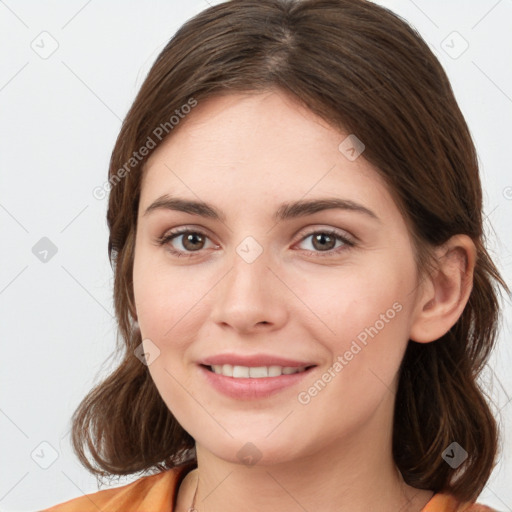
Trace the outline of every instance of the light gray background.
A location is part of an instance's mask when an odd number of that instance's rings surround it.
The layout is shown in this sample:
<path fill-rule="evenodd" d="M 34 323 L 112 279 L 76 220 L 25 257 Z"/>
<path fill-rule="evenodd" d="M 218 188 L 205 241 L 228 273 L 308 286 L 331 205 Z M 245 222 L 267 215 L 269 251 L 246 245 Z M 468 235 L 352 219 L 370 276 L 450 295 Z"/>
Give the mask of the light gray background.
<path fill-rule="evenodd" d="M 96 480 L 80 466 L 69 445 L 70 416 L 84 395 L 115 363 L 111 358 L 115 340 L 112 298 L 112 275 L 107 255 L 106 199 L 96 200 L 91 191 L 105 182 L 109 157 L 122 120 L 153 61 L 179 25 L 209 5 L 205 2 L 158 0 L 144 2 L 96 1 L 41 2 L 0 1 L 0 216 L 1 228 L 0 298 L 2 342 L 0 404 L 0 511 L 35 511 L 97 489 Z M 445 67 L 478 149 L 485 197 L 489 248 L 508 283 L 512 283 L 511 252 L 512 177 L 510 162 L 512 111 L 512 0 L 452 1 L 392 0 L 379 2 L 408 20 L 425 38 Z M 500 419 L 504 440 L 500 462 L 479 501 L 503 511 L 512 511 L 512 366 L 510 301 L 505 301 L 506 308 L 498 350 L 485 374 Z M 57 247 L 57 254 L 49 253 L 44 263 L 31 250 L 45 236 Z M 130 482 L 134 477 L 121 479 L 116 485 Z"/>

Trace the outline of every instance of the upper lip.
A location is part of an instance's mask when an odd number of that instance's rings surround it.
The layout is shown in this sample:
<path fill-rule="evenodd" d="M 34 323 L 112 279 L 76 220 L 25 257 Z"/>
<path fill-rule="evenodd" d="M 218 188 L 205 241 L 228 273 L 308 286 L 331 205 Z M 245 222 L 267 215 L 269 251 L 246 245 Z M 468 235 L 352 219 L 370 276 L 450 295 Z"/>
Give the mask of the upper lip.
<path fill-rule="evenodd" d="M 202 359 L 199 364 L 210 366 L 228 364 L 235 366 L 257 367 L 268 366 L 295 367 L 302 367 L 315 366 L 315 363 L 294 360 L 272 355 L 262 354 L 248 355 L 226 354 L 220 354 Z"/>

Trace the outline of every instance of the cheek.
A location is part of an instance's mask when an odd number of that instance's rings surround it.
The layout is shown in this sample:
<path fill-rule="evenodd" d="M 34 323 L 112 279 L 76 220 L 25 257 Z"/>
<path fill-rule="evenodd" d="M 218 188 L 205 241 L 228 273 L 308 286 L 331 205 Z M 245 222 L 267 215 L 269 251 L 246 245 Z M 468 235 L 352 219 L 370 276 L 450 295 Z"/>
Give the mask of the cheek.
<path fill-rule="evenodd" d="M 189 317 L 194 317 L 194 305 L 198 303 L 204 293 L 199 287 L 199 282 L 194 281 L 194 277 L 190 268 L 175 266 L 172 270 L 164 255 L 159 251 L 140 248 L 135 254 L 133 274 L 133 282 L 135 302 L 139 324 L 143 337 L 153 337 L 161 343 L 184 325 L 190 323 Z"/>
<path fill-rule="evenodd" d="M 393 304 L 398 303 L 404 306 L 412 289 L 413 275 L 405 261 L 402 265 L 381 263 L 349 267 L 338 270 L 331 269 L 322 276 L 313 277 L 300 284 L 300 291 L 296 294 L 306 298 L 307 304 L 314 313 L 325 322 L 326 326 L 340 336 L 353 335 L 379 320 L 381 314 L 385 314 L 390 309 L 388 316 L 395 318 L 398 305 L 393 309 Z"/>
<path fill-rule="evenodd" d="M 334 436 L 341 423 L 348 429 L 361 427 L 393 389 L 408 340 L 409 315 L 412 309 L 409 303 L 407 281 L 411 277 L 404 264 L 401 271 L 396 267 L 374 268 L 361 272 L 354 268 L 339 279 L 316 283 L 325 286 L 311 288 L 311 280 L 308 285 L 307 303 L 322 321 L 312 317 L 308 328 L 313 337 L 322 344 L 332 360 L 328 362 L 324 373 L 305 383 L 298 398 L 301 405 L 311 418 L 317 416 L 325 423 L 326 404 L 337 404 L 328 410 Z M 312 295 L 312 289 L 322 290 Z"/>
<path fill-rule="evenodd" d="M 365 378 L 361 379 L 361 371 L 367 374 L 370 369 L 383 376 L 384 382 L 390 382 L 398 369 L 408 340 L 408 332 L 412 307 L 412 296 L 411 291 L 415 276 L 413 264 L 404 258 L 397 260 L 392 257 L 379 259 L 377 263 L 330 272 L 302 284 L 300 292 L 313 315 L 308 315 L 316 339 L 320 341 L 335 360 L 338 355 L 344 357 L 350 370 L 344 373 L 354 373 L 355 382 L 365 383 Z"/>
<path fill-rule="evenodd" d="M 142 340 L 151 340 L 144 349 L 157 355 L 147 369 L 160 395 L 171 412 L 180 420 L 201 412 L 194 409 L 194 404 L 186 390 L 191 389 L 193 383 L 183 364 L 185 351 L 193 339 L 197 337 L 197 328 L 201 323 L 197 316 L 201 312 L 198 301 L 205 292 L 198 289 L 198 283 L 192 284 L 190 272 L 181 267 L 177 267 L 171 270 L 165 258 L 153 256 L 155 252 L 145 251 L 143 247 L 136 253 L 134 261 L 133 282 L 135 302 Z"/>
<path fill-rule="evenodd" d="M 163 256 L 151 258 L 151 254 L 145 259 L 141 249 L 140 259 L 135 258 L 133 279 L 135 303 L 142 340 L 149 339 L 157 348 L 158 357 L 149 368 L 152 378 L 162 397 L 171 411 L 177 414 L 183 409 L 190 406 L 190 397 L 183 389 L 192 389 L 195 377 L 191 373 L 191 363 L 190 347 L 201 338 L 201 330 L 207 321 L 211 305 L 208 293 L 218 280 L 218 274 L 212 274 L 210 281 L 204 271 L 199 277 L 199 271 L 191 266 L 171 266 Z"/>

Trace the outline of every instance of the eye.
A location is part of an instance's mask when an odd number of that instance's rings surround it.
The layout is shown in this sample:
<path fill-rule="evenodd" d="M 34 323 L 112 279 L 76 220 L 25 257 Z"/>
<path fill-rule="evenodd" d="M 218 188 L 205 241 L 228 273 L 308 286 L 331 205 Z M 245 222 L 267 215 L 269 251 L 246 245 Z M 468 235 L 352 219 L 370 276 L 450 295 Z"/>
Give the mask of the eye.
<path fill-rule="evenodd" d="M 301 243 L 311 237 L 310 245 L 314 250 L 310 250 L 306 249 L 306 252 L 315 256 L 321 256 L 319 257 L 329 256 L 348 250 L 356 245 L 355 241 L 348 237 L 334 230 L 319 230 L 315 231 L 311 231 L 308 233 L 301 233 Z M 335 247 L 337 241 L 341 242 L 341 246 Z"/>
<path fill-rule="evenodd" d="M 199 230 L 193 230 L 189 228 L 180 228 L 165 234 L 161 237 L 157 239 L 157 244 L 162 246 L 167 244 L 169 252 L 179 257 L 183 256 L 190 257 L 195 255 L 186 253 L 190 252 L 198 252 L 204 248 L 205 240 L 209 239 L 205 233 Z M 176 249 L 172 244 L 176 239 L 184 249 Z"/>

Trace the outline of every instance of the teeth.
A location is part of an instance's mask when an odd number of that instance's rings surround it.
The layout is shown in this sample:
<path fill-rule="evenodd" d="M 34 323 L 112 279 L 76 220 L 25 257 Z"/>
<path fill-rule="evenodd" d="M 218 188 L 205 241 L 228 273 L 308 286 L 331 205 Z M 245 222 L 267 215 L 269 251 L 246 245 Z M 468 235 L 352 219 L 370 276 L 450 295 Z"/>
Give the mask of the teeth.
<path fill-rule="evenodd" d="M 253 378 L 257 378 L 268 377 L 268 368 L 266 367 L 253 367 L 249 368 L 249 377 Z"/>
<path fill-rule="evenodd" d="M 237 378 L 248 378 L 249 376 L 249 369 L 248 367 L 238 366 L 233 366 L 233 372 L 232 377 Z"/>
<path fill-rule="evenodd" d="M 212 371 L 217 374 L 235 378 L 255 378 L 276 377 L 282 375 L 287 375 L 305 371 L 305 367 L 286 367 L 276 366 L 250 367 L 225 364 L 223 365 L 215 365 L 211 366 Z"/>
<path fill-rule="evenodd" d="M 269 367 L 268 368 L 268 375 L 269 377 L 273 377 L 280 376 L 282 373 L 282 367 L 278 366 L 271 366 Z"/>

